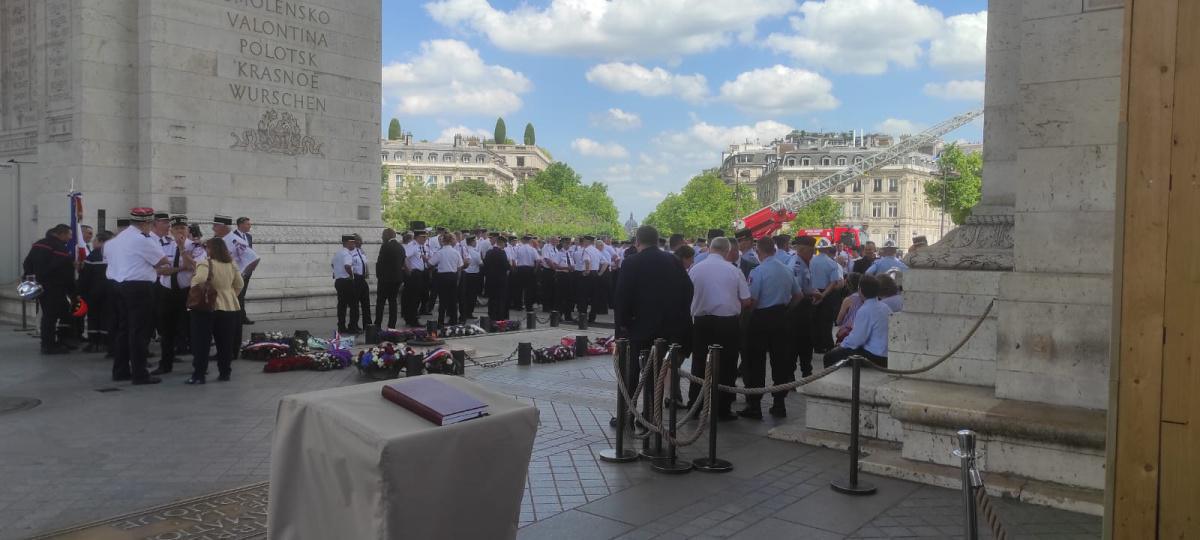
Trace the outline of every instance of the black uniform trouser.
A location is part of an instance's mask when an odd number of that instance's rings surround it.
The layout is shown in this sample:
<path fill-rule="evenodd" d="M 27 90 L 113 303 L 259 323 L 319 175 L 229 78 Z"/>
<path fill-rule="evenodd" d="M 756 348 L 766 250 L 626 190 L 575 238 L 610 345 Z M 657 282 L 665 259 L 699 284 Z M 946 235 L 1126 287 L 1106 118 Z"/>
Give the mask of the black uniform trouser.
<path fill-rule="evenodd" d="M 817 308 L 808 299 L 804 299 L 790 310 L 788 316 L 788 327 L 792 335 L 792 350 L 798 361 L 802 377 L 811 375 L 813 367 L 812 363 L 814 351 L 814 337 L 816 333 L 814 319 Z"/>
<path fill-rule="evenodd" d="M 483 277 L 481 273 L 472 273 L 464 272 L 459 290 L 459 315 L 460 321 L 465 323 L 467 319 L 474 318 L 474 310 L 476 306 L 477 298 L 481 290 L 483 281 Z"/>
<path fill-rule="evenodd" d="M 114 363 L 112 373 L 115 378 L 130 377 L 135 381 L 144 380 L 149 377 L 146 358 L 151 331 L 153 327 L 154 307 L 152 301 L 156 285 L 149 281 L 128 281 L 118 283 L 115 290 L 120 312 L 115 340 Z"/>
<path fill-rule="evenodd" d="M 388 323 L 386 328 L 395 328 L 397 321 L 397 298 L 399 294 L 400 286 L 400 282 L 384 281 L 377 282 L 376 315 L 375 320 L 382 328 L 384 305 L 387 304 L 388 308 Z"/>
<path fill-rule="evenodd" d="M 576 278 L 576 308 L 580 317 L 587 316 L 590 318 L 596 314 L 595 308 L 596 282 L 598 278 L 593 272 L 580 272 Z"/>
<path fill-rule="evenodd" d="M 439 326 L 445 325 L 448 316 L 449 324 L 453 325 L 458 324 L 458 307 L 457 294 L 458 276 L 457 272 L 437 272 L 434 277 L 434 286 L 438 299 L 438 313 L 437 320 Z"/>
<path fill-rule="evenodd" d="M 359 307 L 356 295 L 354 280 L 350 278 L 340 278 L 335 280 L 335 290 L 337 294 L 337 323 L 339 332 L 344 332 L 348 330 L 346 319 L 347 310 L 349 310 L 351 323 L 354 324 L 358 321 L 358 313 Z"/>
<path fill-rule="evenodd" d="M 209 312 L 192 310 L 190 314 L 193 358 L 193 377 L 202 378 L 206 377 L 210 356 L 210 346 L 215 340 L 216 346 L 216 358 L 219 375 L 227 375 L 231 374 L 231 364 L 238 341 L 237 333 L 241 315 L 240 311 L 215 311 Z"/>
<path fill-rule="evenodd" d="M 695 316 L 693 328 L 693 344 L 692 373 L 703 379 L 706 373 L 709 345 L 721 345 L 718 370 L 718 383 L 729 386 L 734 386 L 738 377 L 737 368 L 740 340 L 740 316 Z M 731 392 L 719 392 L 716 412 L 730 412 L 732 404 L 737 397 Z M 690 402 L 694 402 L 700 395 L 702 385 L 690 382 L 688 392 Z"/>
<path fill-rule="evenodd" d="M 158 331 L 160 336 L 161 356 L 159 367 L 161 371 L 171 371 L 175 360 L 176 346 L 180 331 L 180 323 L 188 318 L 186 306 L 189 288 L 171 289 L 159 285 L 157 293 L 157 315 Z"/>
<path fill-rule="evenodd" d="M 361 320 L 362 324 L 358 326 L 358 320 L 356 319 L 352 321 L 352 325 L 364 329 L 371 324 L 370 288 L 366 277 L 359 275 L 354 277 L 356 299 L 360 307 Z"/>
<path fill-rule="evenodd" d="M 840 305 L 839 294 L 835 291 L 830 296 L 814 306 L 814 311 L 812 327 L 813 335 L 813 346 L 815 350 L 826 351 L 831 350 L 835 345 L 833 334 L 833 327 Z"/>
<path fill-rule="evenodd" d="M 424 286 L 420 309 L 420 313 L 432 313 L 432 307 L 436 299 L 436 288 L 432 286 L 434 274 L 436 274 L 431 268 L 420 272 L 423 274 Z"/>
<path fill-rule="evenodd" d="M 853 349 L 849 349 L 841 347 L 836 347 L 824 355 L 823 362 L 825 367 L 829 367 L 844 359 L 854 355 L 862 356 L 883 367 L 888 367 L 888 358 L 884 356 L 879 356 L 867 351 L 864 347 L 860 347 Z"/>
<path fill-rule="evenodd" d="M 110 311 L 112 307 L 108 291 L 90 293 L 85 299 L 88 305 L 87 322 L 87 332 L 88 342 L 93 345 L 108 345 L 109 326 L 111 319 Z"/>
<path fill-rule="evenodd" d="M 123 317 L 123 313 L 120 308 L 120 299 L 117 290 L 118 283 L 113 280 L 107 280 L 108 290 L 105 313 L 107 318 L 106 323 L 107 336 L 104 342 L 108 349 L 108 356 L 115 357 L 116 345 L 116 338 L 121 318 Z"/>
<path fill-rule="evenodd" d="M 252 276 L 252 272 L 243 274 L 243 287 L 238 295 L 239 305 L 239 314 L 240 320 L 239 322 L 248 320 L 246 313 L 246 296 L 248 288 L 248 284 Z"/>
<path fill-rule="evenodd" d="M 55 346 L 58 342 L 58 329 L 59 321 L 66 319 L 70 308 L 64 287 L 52 285 L 43 284 L 43 293 L 38 297 L 41 313 L 39 329 L 41 347 L 46 348 Z"/>
<path fill-rule="evenodd" d="M 508 320 L 509 316 L 509 311 L 507 293 L 507 279 L 504 277 L 488 277 L 486 285 L 489 300 L 488 305 L 488 317 L 493 321 Z"/>
<path fill-rule="evenodd" d="M 536 292 L 536 275 L 534 266 L 518 266 L 514 272 L 514 277 L 516 282 L 513 287 L 518 307 L 523 307 L 524 311 L 533 311 L 535 302 Z"/>
<path fill-rule="evenodd" d="M 555 279 L 557 272 L 549 268 L 541 268 L 538 272 L 540 280 L 540 289 L 539 300 L 544 312 L 557 309 L 556 290 Z"/>
<path fill-rule="evenodd" d="M 576 293 L 576 281 L 579 274 L 569 271 L 558 272 L 555 280 L 557 307 L 558 311 L 564 316 L 569 319 L 574 308 Z"/>
<path fill-rule="evenodd" d="M 790 352 L 791 346 L 786 324 L 787 318 L 786 306 L 781 305 L 755 310 L 751 315 L 747 338 L 747 349 L 743 359 L 743 379 L 746 387 L 751 388 L 766 386 L 766 361 L 769 353 L 773 385 L 779 385 L 795 381 L 795 362 Z M 761 401 L 761 395 L 746 395 L 748 407 L 757 407 Z M 783 405 L 788 391 L 772 393 L 776 405 Z"/>
<path fill-rule="evenodd" d="M 401 308 L 403 318 L 408 326 L 415 327 L 421 325 L 419 321 L 422 305 L 427 294 L 428 283 L 426 279 L 427 274 L 426 270 L 414 270 L 407 275 L 402 293 Z"/>

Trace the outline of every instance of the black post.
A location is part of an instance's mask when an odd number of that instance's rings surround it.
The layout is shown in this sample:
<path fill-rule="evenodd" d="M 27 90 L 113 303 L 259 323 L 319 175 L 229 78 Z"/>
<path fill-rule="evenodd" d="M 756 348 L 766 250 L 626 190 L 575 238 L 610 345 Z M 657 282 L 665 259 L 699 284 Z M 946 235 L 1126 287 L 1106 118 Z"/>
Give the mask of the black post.
<path fill-rule="evenodd" d="M 549 317 L 549 323 L 551 327 L 558 327 L 560 322 L 560 315 L 558 311 L 551 311 Z"/>
<path fill-rule="evenodd" d="M 719 473 L 733 471 L 733 464 L 729 461 L 717 458 L 716 453 L 719 399 L 718 395 L 719 375 L 719 360 L 722 348 L 720 345 L 711 345 L 709 348 L 706 369 L 711 371 L 712 383 L 708 396 L 701 396 L 709 401 L 710 412 L 709 423 L 708 457 L 694 460 L 693 464 L 698 471 Z"/>
<path fill-rule="evenodd" d="M 418 354 L 412 354 L 410 355 L 405 355 L 405 369 L 407 377 L 415 377 L 423 374 L 424 368 L 423 357 Z"/>
<path fill-rule="evenodd" d="M 478 320 L 479 326 L 486 332 L 492 333 L 494 330 L 491 319 L 486 316 L 480 316 Z"/>
<path fill-rule="evenodd" d="M 466 351 L 459 349 L 451 349 L 451 355 L 453 360 L 454 370 L 454 375 L 460 376 L 465 375 Z"/>
<path fill-rule="evenodd" d="M 22 298 L 21 305 L 21 331 L 27 331 L 29 328 L 27 324 L 27 305 L 28 301 Z"/>
<path fill-rule="evenodd" d="M 859 482 L 858 475 L 860 448 L 859 438 L 860 374 L 860 358 L 852 355 L 850 359 L 852 370 L 851 423 L 850 430 L 850 467 L 848 479 L 840 479 L 831 481 L 831 488 L 838 492 L 851 495 L 868 495 L 876 493 L 876 487 L 868 482 Z"/>
<path fill-rule="evenodd" d="M 536 328 L 537 319 L 536 317 L 536 313 L 532 311 L 526 311 L 526 325 L 527 329 L 532 330 Z"/>
<path fill-rule="evenodd" d="M 639 455 L 635 450 L 625 448 L 624 439 L 627 422 L 629 418 L 626 402 L 618 387 L 617 394 L 617 407 L 615 443 L 615 447 L 611 449 L 606 449 L 599 452 L 600 459 L 605 462 L 622 463 L 636 461 Z M 627 339 L 622 338 L 617 341 L 618 367 L 618 376 L 625 380 L 629 371 L 630 360 Z"/>
<path fill-rule="evenodd" d="M 669 425 L 666 457 L 653 460 L 651 468 L 657 472 L 668 474 L 683 474 L 691 471 L 693 467 L 691 462 L 678 459 L 676 445 L 672 442 L 677 434 L 677 400 L 673 398 L 669 401 L 668 417 Z M 677 359 L 680 353 L 680 348 L 679 344 L 672 344 L 665 361 L 669 363 L 670 380 L 668 389 L 664 390 L 671 396 L 677 395 L 679 387 Z"/>
<path fill-rule="evenodd" d="M 587 356 L 589 341 L 587 335 L 575 335 L 574 352 L 576 358 L 581 358 Z"/>
<path fill-rule="evenodd" d="M 529 342 L 520 342 L 519 341 L 517 351 L 518 366 L 527 366 L 531 364 L 532 360 L 532 344 Z"/>

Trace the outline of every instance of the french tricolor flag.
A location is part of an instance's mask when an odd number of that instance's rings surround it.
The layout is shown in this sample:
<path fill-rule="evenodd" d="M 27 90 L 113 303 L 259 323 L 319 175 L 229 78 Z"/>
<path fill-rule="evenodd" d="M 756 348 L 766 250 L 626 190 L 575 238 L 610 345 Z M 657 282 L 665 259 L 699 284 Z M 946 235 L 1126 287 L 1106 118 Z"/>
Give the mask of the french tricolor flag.
<path fill-rule="evenodd" d="M 73 191 L 69 193 L 70 209 L 70 225 L 72 233 L 71 239 L 68 243 L 68 250 L 73 253 L 76 262 L 81 262 L 86 259 L 90 252 L 90 248 L 84 240 L 82 229 L 83 210 L 82 199 L 82 193 L 77 191 Z"/>

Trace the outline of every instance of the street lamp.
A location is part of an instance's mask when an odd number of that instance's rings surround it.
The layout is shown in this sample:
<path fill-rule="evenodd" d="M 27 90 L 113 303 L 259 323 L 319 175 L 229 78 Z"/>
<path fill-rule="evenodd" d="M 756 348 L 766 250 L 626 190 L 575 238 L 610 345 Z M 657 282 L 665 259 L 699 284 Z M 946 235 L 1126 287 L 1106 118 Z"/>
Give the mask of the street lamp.
<path fill-rule="evenodd" d="M 947 191 L 948 187 L 948 180 L 952 178 L 958 178 L 959 176 L 952 167 L 948 166 L 939 160 L 939 168 L 941 175 L 941 192 L 941 215 L 939 221 L 939 241 L 944 235 L 944 229 L 945 221 L 948 205 Z"/>

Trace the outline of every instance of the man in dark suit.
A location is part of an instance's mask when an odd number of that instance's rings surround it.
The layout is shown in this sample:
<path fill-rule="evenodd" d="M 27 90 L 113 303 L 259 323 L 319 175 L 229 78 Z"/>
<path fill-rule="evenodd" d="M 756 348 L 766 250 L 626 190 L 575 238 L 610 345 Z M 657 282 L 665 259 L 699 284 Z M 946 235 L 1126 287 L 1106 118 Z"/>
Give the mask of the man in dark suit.
<path fill-rule="evenodd" d="M 508 288 L 508 279 L 510 268 L 510 264 L 504 248 L 507 247 L 507 238 L 502 235 L 497 238 L 496 242 L 484 257 L 482 271 L 485 281 L 485 286 L 488 298 L 488 316 L 492 321 L 505 320 L 509 319 Z"/>
<path fill-rule="evenodd" d="M 625 259 L 617 286 L 616 317 L 617 332 L 630 340 L 631 351 L 647 350 L 655 339 L 662 338 L 671 343 L 683 343 L 688 337 L 693 286 L 681 262 L 672 254 L 658 249 L 658 232 L 654 227 L 644 226 L 636 231 L 637 253 Z"/>
<path fill-rule="evenodd" d="M 865 273 L 877 259 L 877 253 L 876 243 L 869 241 L 864 244 L 863 251 L 863 256 L 855 261 L 852 266 L 851 271 L 860 275 Z"/>
<path fill-rule="evenodd" d="M 376 322 L 382 325 L 384 304 L 388 304 L 388 319 L 387 328 L 396 328 L 397 318 L 397 299 L 405 272 L 407 256 L 404 247 L 397 238 L 396 232 L 390 228 L 385 228 L 382 234 L 382 245 L 377 259 L 376 268 L 377 285 Z"/>

